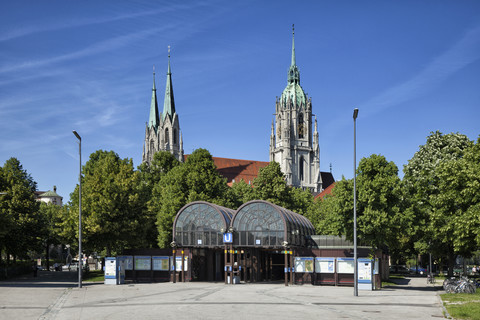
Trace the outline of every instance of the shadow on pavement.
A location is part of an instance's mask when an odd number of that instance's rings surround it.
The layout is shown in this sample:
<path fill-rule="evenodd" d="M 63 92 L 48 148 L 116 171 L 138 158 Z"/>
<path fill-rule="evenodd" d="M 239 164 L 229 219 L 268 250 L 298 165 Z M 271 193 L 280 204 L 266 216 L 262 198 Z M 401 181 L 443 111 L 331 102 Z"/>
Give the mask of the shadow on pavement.
<path fill-rule="evenodd" d="M 64 287 L 65 288 L 72 287 L 78 284 L 78 273 L 73 271 L 56 272 L 46 271 L 39 271 L 36 278 L 33 275 L 33 273 L 24 275 L 14 278 L 2 281 L 0 281 L 0 287 L 26 287 L 33 288 L 37 287 L 39 288 L 44 287 L 60 288 Z"/>

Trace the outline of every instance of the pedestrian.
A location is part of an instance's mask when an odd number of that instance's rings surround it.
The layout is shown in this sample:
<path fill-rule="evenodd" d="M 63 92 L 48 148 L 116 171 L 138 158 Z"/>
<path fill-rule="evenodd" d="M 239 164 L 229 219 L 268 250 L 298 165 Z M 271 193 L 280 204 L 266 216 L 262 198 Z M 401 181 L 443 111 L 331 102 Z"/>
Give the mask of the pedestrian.
<path fill-rule="evenodd" d="M 473 266 L 472 269 L 472 275 L 476 275 L 477 270 L 476 266 Z"/>
<path fill-rule="evenodd" d="M 35 262 L 34 260 L 32 268 L 33 272 L 33 277 L 37 277 L 38 267 L 37 269 L 37 264 Z"/>

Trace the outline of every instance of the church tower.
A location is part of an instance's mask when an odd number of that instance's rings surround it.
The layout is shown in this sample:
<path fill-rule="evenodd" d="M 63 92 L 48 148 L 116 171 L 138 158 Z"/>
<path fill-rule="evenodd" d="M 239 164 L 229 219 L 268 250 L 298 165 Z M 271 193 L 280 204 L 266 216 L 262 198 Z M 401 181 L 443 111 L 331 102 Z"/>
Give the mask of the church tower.
<path fill-rule="evenodd" d="M 155 83 L 155 69 L 153 73 L 153 85 L 149 120 L 146 125 L 145 137 L 143 151 L 142 162 L 152 163 L 154 153 L 161 151 L 170 151 L 179 161 L 183 162 L 183 139 L 180 130 L 179 118 L 175 110 L 175 108 L 170 61 L 170 46 L 168 52 L 168 62 L 167 77 L 163 110 L 159 115 Z"/>
<path fill-rule="evenodd" d="M 314 192 L 322 192 L 322 180 L 320 172 L 319 147 L 317 124 L 316 116 L 312 132 L 312 101 L 305 93 L 300 84 L 300 74 L 298 66 L 296 64 L 294 34 L 294 28 L 292 34 L 292 49 L 291 64 L 288 72 L 287 85 L 281 96 L 276 98 L 275 120 L 272 124 L 270 142 L 270 161 L 275 161 L 279 163 L 286 178 L 287 184 Z"/>

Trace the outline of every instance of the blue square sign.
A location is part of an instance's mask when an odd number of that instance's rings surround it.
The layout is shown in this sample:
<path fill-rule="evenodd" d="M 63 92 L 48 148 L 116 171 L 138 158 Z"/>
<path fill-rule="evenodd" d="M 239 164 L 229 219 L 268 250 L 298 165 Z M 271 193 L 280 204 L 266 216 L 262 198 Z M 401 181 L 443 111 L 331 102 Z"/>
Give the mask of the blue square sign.
<path fill-rule="evenodd" d="M 233 234 L 231 233 L 224 233 L 223 238 L 223 242 L 226 243 L 233 243 Z"/>

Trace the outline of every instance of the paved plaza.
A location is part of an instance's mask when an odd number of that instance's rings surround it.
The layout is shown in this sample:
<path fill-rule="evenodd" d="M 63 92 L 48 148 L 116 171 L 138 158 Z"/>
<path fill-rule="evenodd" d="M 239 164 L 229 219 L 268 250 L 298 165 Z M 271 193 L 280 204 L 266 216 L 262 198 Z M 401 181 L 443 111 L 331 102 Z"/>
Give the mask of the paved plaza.
<path fill-rule="evenodd" d="M 359 297 L 353 297 L 353 287 L 341 287 L 301 285 L 284 287 L 283 283 L 270 283 L 227 285 L 220 283 L 170 283 L 105 285 L 101 283 L 87 283 L 80 289 L 76 283 L 77 275 L 72 272 L 40 272 L 39 277 L 35 278 L 27 276 L 10 281 L 0 281 L 0 319 L 160 319 L 339 319 L 420 319 L 443 318 L 443 310 L 439 296 L 440 290 L 427 285 L 425 278 L 417 278 L 405 279 L 401 285 L 376 291 L 359 291 Z"/>

